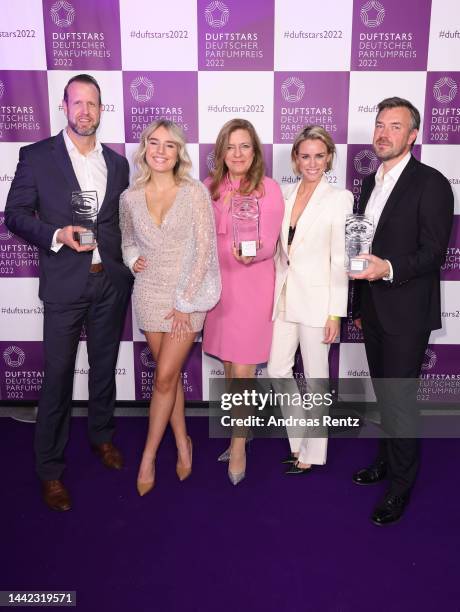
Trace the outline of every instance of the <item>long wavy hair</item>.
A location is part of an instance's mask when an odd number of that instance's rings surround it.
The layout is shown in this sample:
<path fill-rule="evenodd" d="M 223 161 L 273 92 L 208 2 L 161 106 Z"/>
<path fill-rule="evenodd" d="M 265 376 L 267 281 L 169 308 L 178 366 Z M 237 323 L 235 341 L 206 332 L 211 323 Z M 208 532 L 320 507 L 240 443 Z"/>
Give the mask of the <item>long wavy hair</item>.
<path fill-rule="evenodd" d="M 151 177 L 151 170 L 146 161 L 146 153 L 148 141 L 153 132 L 160 127 L 166 128 L 171 136 L 171 140 L 176 143 L 178 151 L 178 158 L 173 170 L 173 174 L 177 184 L 184 180 L 191 180 L 190 171 L 192 163 L 186 148 L 186 142 L 184 134 L 181 128 L 175 123 L 171 121 L 162 119 L 153 122 L 144 129 L 140 137 L 140 142 L 133 159 L 135 169 L 131 189 L 135 190 L 141 188 L 147 184 Z"/>
<path fill-rule="evenodd" d="M 237 118 L 231 120 L 224 124 L 219 133 L 216 141 L 215 150 L 215 168 L 211 174 L 210 194 L 213 200 L 220 198 L 220 187 L 225 177 L 228 172 L 228 168 L 225 162 L 225 158 L 230 137 L 233 132 L 239 129 L 245 130 L 249 133 L 254 154 L 254 158 L 250 167 L 246 175 L 240 184 L 239 193 L 244 194 L 249 194 L 253 192 L 262 190 L 262 182 L 265 172 L 265 166 L 263 156 L 262 145 L 254 127 L 250 122 L 244 119 Z"/>

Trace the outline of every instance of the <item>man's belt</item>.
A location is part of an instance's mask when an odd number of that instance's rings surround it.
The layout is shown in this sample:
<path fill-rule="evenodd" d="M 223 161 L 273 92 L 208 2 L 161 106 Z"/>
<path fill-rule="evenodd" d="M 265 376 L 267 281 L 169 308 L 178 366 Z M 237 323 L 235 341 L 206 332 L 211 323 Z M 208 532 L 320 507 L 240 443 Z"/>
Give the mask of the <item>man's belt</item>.
<path fill-rule="evenodd" d="M 97 263 L 95 264 L 91 264 L 89 271 L 91 273 L 98 273 L 102 272 L 104 268 L 103 267 L 102 263 Z"/>

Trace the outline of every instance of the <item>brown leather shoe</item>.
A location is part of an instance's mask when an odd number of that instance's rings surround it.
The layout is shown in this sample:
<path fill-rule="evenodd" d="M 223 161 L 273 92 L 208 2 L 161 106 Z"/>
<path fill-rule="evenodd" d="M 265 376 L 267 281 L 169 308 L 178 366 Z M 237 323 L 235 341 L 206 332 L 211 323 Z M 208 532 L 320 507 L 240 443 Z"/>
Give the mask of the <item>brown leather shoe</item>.
<path fill-rule="evenodd" d="M 119 450 L 110 442 L 107 442 L 100 445 L 94 446 L 92 447 L 94 452 L 99 456 L 102 462 L 107 468 L 119 470 L 123 468 L 123 458 Z"/>
<path fill-rule="evenodd" d="M 68 492 L 60 480 L 44 480 L 42 483 L 42 496 L 44 501 L 49 508 L 56 511 L 67 511 L 71 509 L 71 500 Z"/>

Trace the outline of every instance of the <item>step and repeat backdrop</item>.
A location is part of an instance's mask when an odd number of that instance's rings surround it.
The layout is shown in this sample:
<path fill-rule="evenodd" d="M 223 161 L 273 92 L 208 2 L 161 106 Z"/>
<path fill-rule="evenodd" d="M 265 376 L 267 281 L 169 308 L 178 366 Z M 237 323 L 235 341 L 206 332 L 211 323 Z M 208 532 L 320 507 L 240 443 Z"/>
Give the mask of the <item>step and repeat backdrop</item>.
<path fill-rule="evenodd" d="M 173 0 L 168 4 L 154 0 L 6 0 L 0 6 L 0 400 L 36 400 L 43 378 L 42 335 L 42 305 L 38 297 L 38 250 L 10 234 L 4 224 L 3 211 L 21 146 L 55 134 L 66 125 L 61 105 L 63 88 L 69 77 L 84 71 L 93 74 L 101 85 L 104 110 L 98 138 L 131 160 L 142 129 L 156 118 L 169 118 L 182 126 L 187 136 L 196 178 L 204 179 L 213 165 L 213 143 L 222 124 L 237 115 L 253 122 L 264 144 L 267 172 L 283 185 L 296 181 L 290 163 L 290 148 L 296 134 L 306 124 L 319 124 L 329 131 L 337 144 L 338 156 L 328 178 L 332 184 L 350 189 L 358 199 L 363 178 L 379 166 L 370 144 L 378 101 L 394 94 L 410 99 L 420 110 L 424 122 L 413 154 L 446 174 L 456 195 L 456 220 L 442 273 L 443 329 L 432 334 L 421 376 L 431 382 L 420 390 L 425 400 L 449 400 L 460 380 L 460 19 L 457 0 L 250 0 Z M 117 368 L 117 400 L 149 400 L 155 364 L 129 308 Z M 348 320 L 342 327 L 341 342 L 331 349 L 331 374 L 346 378 L 368 378 L 368 367 L 360 334 Z M 208 399 L 208 378 L 223 375 L 221 363 L 203 354 L 198 340 L 183 370 L 183 383 L 188 401 Z M 76 366 L 74 399 L 86 400 L 88 368 L 85 335 L 83 330 Z M 263 363 L 257 373 L 264 375 Z"/>

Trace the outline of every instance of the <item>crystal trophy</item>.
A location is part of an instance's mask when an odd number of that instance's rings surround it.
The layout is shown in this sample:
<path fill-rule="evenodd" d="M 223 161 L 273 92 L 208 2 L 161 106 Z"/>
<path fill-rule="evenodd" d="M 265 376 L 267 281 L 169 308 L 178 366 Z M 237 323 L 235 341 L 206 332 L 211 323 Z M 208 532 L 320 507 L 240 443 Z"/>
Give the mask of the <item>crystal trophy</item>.
<path fill-rule="evenodd" d="M 241 256 L 255 256 L 259 243 L 259 209 L 258 200 L 254 196 L 234 195 L 231 202 L 231 206 L 234 244 Z"/>
<path fill-rule="evenodd" d="M 93 246 L 96 244 L 97 234 L 98 198 L 96 191 L 74 191 L 71 198 L 72 214 L 72 224 L 74 227 L 74 239 L 82 246 Z"/>
<path fill-rule="evenodd" d="M 348 272 L 363 272 L 368 266 L 368 260 L 358 258 L 359 255 L 370 254 L 371 250 L 374 228 L 373 220 L 365 215 L 353 214 L 346 215 L 345 230 L 345 267 Z"/>

